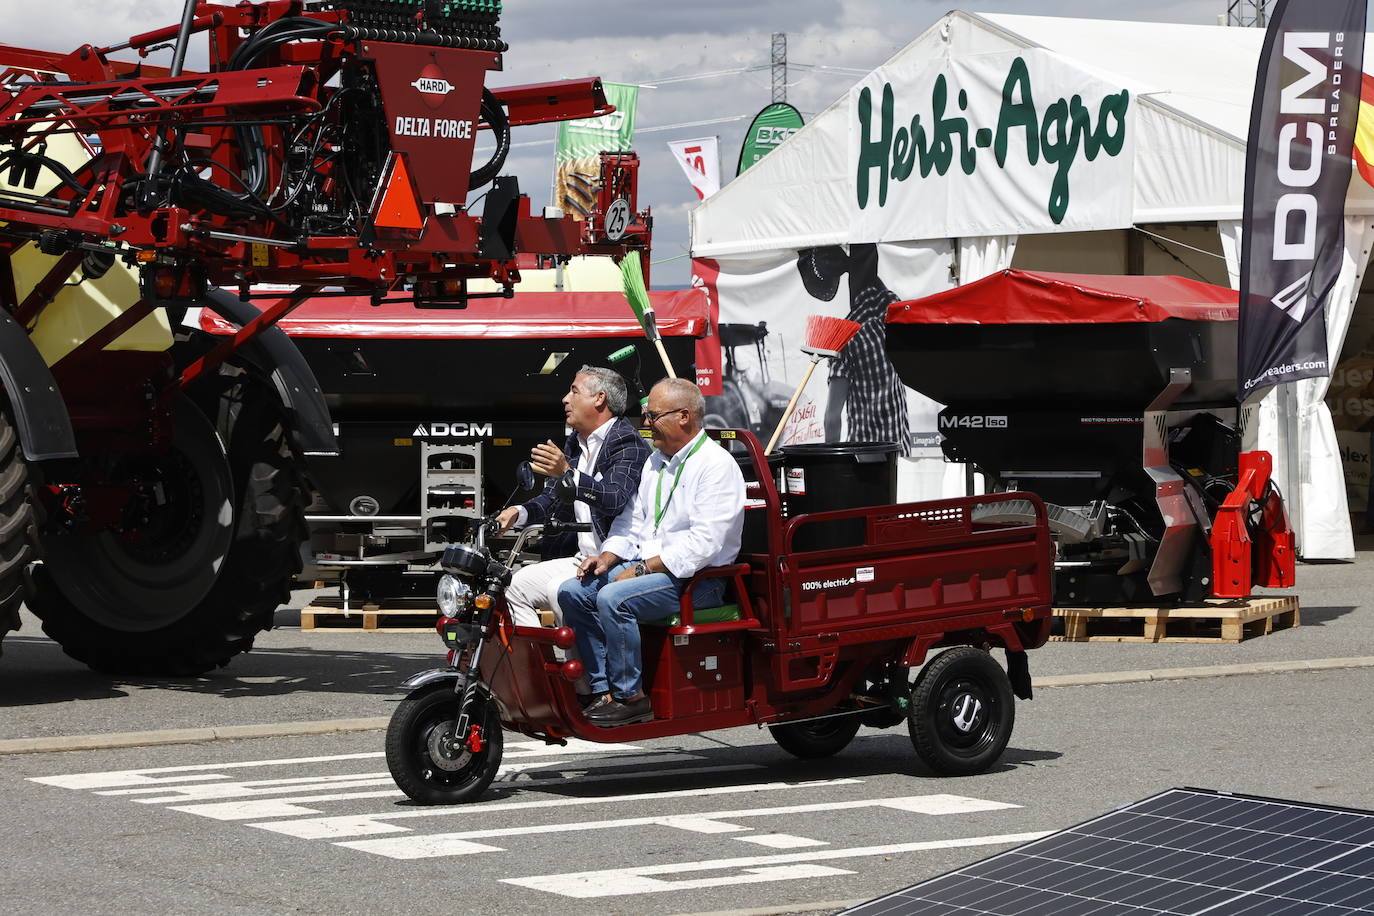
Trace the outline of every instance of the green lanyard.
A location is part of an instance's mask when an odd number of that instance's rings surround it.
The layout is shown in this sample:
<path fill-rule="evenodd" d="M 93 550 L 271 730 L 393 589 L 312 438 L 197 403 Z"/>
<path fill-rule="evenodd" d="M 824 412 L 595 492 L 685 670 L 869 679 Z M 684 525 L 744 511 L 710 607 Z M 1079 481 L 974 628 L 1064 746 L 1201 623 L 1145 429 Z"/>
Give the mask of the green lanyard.
<path fill-rule="evenodd" d="M 671 503 L 672 498 L 678 485 L 686 463 L 704 444 L 708 438 L 703 432 L 701 437 L 683 459 L 677 468 L 672 486 L 666 503 L 662 502 L 661 485 L 666 464 L 660 468 L 656 489 L 655 512 L 655 522 L 654 531 L 657 533 L 663 517 Z"/>

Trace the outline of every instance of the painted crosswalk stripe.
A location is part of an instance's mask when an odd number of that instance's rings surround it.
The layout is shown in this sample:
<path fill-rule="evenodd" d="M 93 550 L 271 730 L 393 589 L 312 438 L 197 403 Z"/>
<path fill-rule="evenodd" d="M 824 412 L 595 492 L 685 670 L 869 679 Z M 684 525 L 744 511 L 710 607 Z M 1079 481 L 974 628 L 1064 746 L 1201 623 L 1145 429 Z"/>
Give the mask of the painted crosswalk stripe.
<path fill-rule="evenodd" d="M 320 810 L 307 806 L 315 803 L 382 798 L 404 799 L 404 795 L 398 788 L 372 791 L 328 792 L 275 799 L 252 798 L 246 801 L 176 805 L 170 809 L 217 820 L 234 821 L 300 817 L 321 814 Z M 583 769 L 544 771 L 547 767 L 567 765 L 565 761 L 550 761 L 526 770 L 503 770 L 511 777 L 493 785 L 507 786 L 521 792 L 554 789 L 565 783 L 585 784 L 612 781 L 624 783 L 655 778 L 676 778 L 701 775 L 723 775 L 733 772 L 762 769 L 762 765 L 752 764 L 672 768 L 653 772 L 625 774 L 621 773 L 587 775 Z M 390 775 L 383 782 L 391 784 Z"/>
<path fill-rule="evenodd" d="M 608 796 L 597 796 L 479 804 L 396 812 L 388 811 L 365 814 L 254 823 L 250 826 L 304 839 L 339 839 L 389 833 L 407 832 L 412 829 L 390 821 L 437 817 L 458 817 L 467 819 L 501 811 L 526 810 L 584 805 L 602 805 L 662 799 L 734 794 L 767 791 L 807 791 L 822 787 L 862 784 L 860 779 L 835 779 L 793 783 L 773 782 Z"/>
<path fill-rule="evenodd" d="M 648 826 L 658 826 L 702 834 L 721 834 L 752 832 L 753 828 L 732 822 L 752 818 L 808 814 L 868 808 L 882 808 L 936 816 L 948 814 L 1015 809 L 1018 805 L 969 797 L 942 794 L 934 795 L 835 801 L 679 815 L 665 815 L 481 829 L 442 834 L 419 835 L 341 842 L 335 845 L 396 859 L 406 860 L 470 854 L 474 852 L 499 851 L 499 846 L 474 845 L 471 841 L 562 833 L 583 833 L 599 830 L 617 830 Z M 786 848 L 789 841 L 795 846 L 825 845 L 801 836 L 775 840 L 756 840 L 761 844 Z M 351 827 L 364 827 L 355 823 Z"/>
<path fill-rule="evenodd" d="M 60 775 L 28 778 L 31 782 L 72 790 L 95 790 L 140 787 L 156 787 L 163 784 L 227 779 L 220 771 L 254 768 L 279 767 L 378 759 L 384 757 L 383 751 L 351 754 L 242 761 Z M 642 751 L 640 746 L 629 744 L 598 743 L 568 738 L 566 746 L 551 745 L 541 742 L 517 742 L 505 745 L 505 756 L 519 758 L 573 754 L 578 755 L 601 755 L 621 751 Z"/>
<path fill-rule="evenodd" d="M 624 868 L 501 879 L 505 883 L 562 896 L 583 899 L 654 893 L 849 874 L 853 872 L 816 863 L 828 861 L 874 857 L 940 849 L 1019 844 L 1042 838 L 1054 831 L 1041 831 L 839 849 L 817 850 L 768 856 L 743 857 L 629 867 Z M 709 871 L 731 871 L 735 873 L 703 878 L 671 879 L 657 877 Z"/>

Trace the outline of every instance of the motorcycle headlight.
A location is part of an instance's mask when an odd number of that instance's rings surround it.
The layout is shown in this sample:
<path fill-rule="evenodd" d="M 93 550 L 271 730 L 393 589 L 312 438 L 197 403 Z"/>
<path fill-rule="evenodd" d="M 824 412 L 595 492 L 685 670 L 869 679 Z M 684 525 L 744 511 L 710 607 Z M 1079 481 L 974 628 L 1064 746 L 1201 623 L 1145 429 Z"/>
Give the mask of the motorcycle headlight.
<path fill-rule="evenodd" d="M 471 604 L 472 592 L 471 588 L 453 575 L 446 574 L 440 578 L 437 590 L 437 602 L 440 612 L 447 618 L 456 618 L 466 610 Z"/>

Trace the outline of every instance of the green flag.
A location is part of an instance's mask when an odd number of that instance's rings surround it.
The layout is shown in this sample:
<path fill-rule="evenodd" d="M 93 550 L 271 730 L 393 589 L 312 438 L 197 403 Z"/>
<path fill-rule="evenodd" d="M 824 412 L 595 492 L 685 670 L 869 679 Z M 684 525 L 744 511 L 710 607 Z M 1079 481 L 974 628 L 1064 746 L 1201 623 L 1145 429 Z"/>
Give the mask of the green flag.
<path fill-rule="evenodd" d="M 755 117 L 746 133 L 737 170 L 738 175 L 760 160 L 803 126 L 803 118 L 796 108 L 786 103 L 772 103 L 761 110 Z"/>
<path fill-rule="evenodd" d="M 560 122 L 556 152 L 556 168 L 554 186 L 554 205 L 580 219 L 585 218 L 590 212 L 595 199 L 595 186 L 600 173 L 599 154 L 604 151 L 630 151 L 632 144 L 635 124 L 638 86 L 603 82 L 607 100 L 617 110 L 605 116 Z"/>

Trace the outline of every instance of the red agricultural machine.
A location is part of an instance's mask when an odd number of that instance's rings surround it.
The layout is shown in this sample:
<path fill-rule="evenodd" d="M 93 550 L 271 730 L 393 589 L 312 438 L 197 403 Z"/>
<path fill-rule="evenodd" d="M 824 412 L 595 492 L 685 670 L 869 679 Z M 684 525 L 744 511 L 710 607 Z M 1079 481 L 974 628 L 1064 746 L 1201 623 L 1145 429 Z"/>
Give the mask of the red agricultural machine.
<path fill-rule="evenodd" d="M 19 626 L 18 607 L 24 600 L 68 654 L 102 671 L 191 675 L 246 651 L 285 598 L 304 542 L 302 455 L 338 451 L 328 409 L 310 368 L 275 323 L 310 298 L 343 294 L 430 308 L 463 307 L 472 296 L 511 296 L 521 271 L 579 254 L 619 255 L 649 246 L 650 218 L 635 201 L 638 161 L 632 153 L 604 153 L 596 206 L 581 222 L 550 208 L 535 213 L 513 177 L 500 177 L 514 127 L 611 113 L 598 78 L 495 89 L 485 87 L 486 73 L 503 68 L 498 3 L 493 0 L 276 0 L 225 5 L 187 0 L 182 21 L 111 46 L 58 53 L 0 46 L 0 297 L 0 635 Z M 192 308 L 207 309 L 239 328 L 230 336 L 208 334 L 184 316 Z M 188 47 L 197 35 L 209 43 L 206 72 L 185 70 Z M 168 68 L 114 58 L 170 45 Z M 469 292 L 475 278 L 496 280 L 496 292 Z"/>

